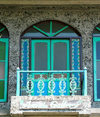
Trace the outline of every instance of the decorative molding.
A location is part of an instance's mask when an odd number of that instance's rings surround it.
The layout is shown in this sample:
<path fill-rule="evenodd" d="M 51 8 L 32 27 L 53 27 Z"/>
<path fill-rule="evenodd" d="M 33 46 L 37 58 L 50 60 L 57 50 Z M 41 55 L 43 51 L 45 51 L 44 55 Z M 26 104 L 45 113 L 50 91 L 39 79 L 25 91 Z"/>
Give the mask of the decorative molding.
<path fill-rule="evenodd" d="M 80 110 L 84 107 L 82 105 L 83 101 L 81 100 L 74 100 L 74 104 L 73 101 L 68 101 L 64 100 L 60 101 L 54 100 L 56 101 L 51 101 L 45 102 L 47 101 L 43 101 L 39 100 L 41 101 L 29 100 L 31 101 L 23 101 L 23 104 L 21 101 L 20 106 L 20 110 L 24 110 L 22 109 L 27 110 L 31 109 L 29 110 L 34 109 L 79 109 Z"/>
<path fill-rule="evenodd" d="M 87 5 L 93 5 L 100 4 L 100 0 L 94 0 L 96 1 L 92 0 L 42 0 L 42 3 L 41 0 L 0 0 L 0 4 L 3 5 L 50 5 L 48 6 L 53 5 L 84 5 L 82 4 Z"/>
<path fill-rule="evenodd" d="M 51 109 L 58 110 L 64 110 L 68 112 L 69 111 L 81 113 L 90 113 L 91 104 L 91 100 L 90 96 L 12 96 L 11 101 L 11 114 L 23 114 L 21 113 L 32 111 L 30 112 L 45 110 L 53 110 Z"/>
<path fill-rule="evenodd" d="M 72 69 L 75 70 L 80 70 L 80 39 L 72 39 Z M 80 73 L 73 73 L 74 77 L 76 77 L 76 80 L 75 80 L 77 84 L 77 89 L 80 89 Z"/>
<path fill-rule="evenodd" d="M 27 39 L 25 39 L 20 42 L 22 42 L 21 45 L 21 69 L 26 70 L 30 69 L 29 68 L 29 40 Z M 23 90 L 25 88 L 27 84 L 27 80 L 28 74 L 26 73 L 22 73 L 21 75 L 22 79 L 21 77 L 22 81 L 21 79 L 22 84 L 21 82 L 22 88 Z"/>

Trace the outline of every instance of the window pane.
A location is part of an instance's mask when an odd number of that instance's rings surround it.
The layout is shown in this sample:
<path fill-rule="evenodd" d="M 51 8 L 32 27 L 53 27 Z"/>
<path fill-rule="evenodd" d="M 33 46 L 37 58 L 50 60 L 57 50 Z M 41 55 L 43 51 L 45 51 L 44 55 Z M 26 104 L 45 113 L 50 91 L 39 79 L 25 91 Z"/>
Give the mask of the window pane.
<path fill-rule="evenodd" d="M 5 60 L 5 50 L 6 44 L 4 42 L 0 42 L 0 60 Z"/>
<path fill-rule="evenodd" d="M 54 21 L 52 22 L 52 26 L 53 30 L 52 28 L 53 33 L 57 32 L 58 31 L 66 26 L 65 24 Z"/>
<path fill-rule="evenodd" d="M 76 31 L 74 31 L 70 28 L 69 27 L 67 28 L 63 31 L 57 35 L 55 36 L 58 37 L 63 37 L 61 38 L 66 37 L 75 37 L 80 36 L 76 33 L 74 32 Z"/>
<path fill-rule="evenodd" d="M 100 81 L 97 81 L 97 98 L 100 99 Z"/>
<path fill-rule="evenodd" d="M 4 62 L 0 62 L 0 79 L 4 79 L 5 77 L 5 63 Z"/>
<path fill-rule="evenodd" d="M 31 29 L 30 27 L 29 31 L 28 29 L 26 33 L 24 33 L 23 37 L 28 37 L 26 38 L 32 37 L 36 37 L 34 38 L 39 37 L 45 37 L 45 35 L 43 35 L 43 34 L 32 27 Z"/>
<path fill-rule="evenodd" d="M 97 42 L 96 43 L 96 59 L 100 59 L 100 41 L 99 41 Z"/>
<path fill-rule="evenodd" d="M 36 43 L 35 46 L 35 70 L 47 70 L 47 43 Z"/>
<path fill-rule="evenodd" d="M 0 36 L 1 38 L 8 38 L 9 37 L 8 31 L 7 31 L 6 27 L 0 23 L 0 30 L 2 30 L 0 33 Z M 3 29 L 3 30 L 2 29 Z"/>
<path fill-rule="evenodd" d="M 99 79 L 100 79 L 100 61 L 97 61 L 96 64 L 96 78 Z"/>
<path fill-rule="evenodd" d="M 41 22 L 35 25 L 36 26 L 42 30 L 48 33 L 50 33 L 50 21 L 44 21 L 46 22 Z"/>
<path fill-rule="evenodd" d="M 1 38 L 8 38 L 8 32 L 9 31 L 5 30 L 1 32 Z M 1 29 L 1 28 L 0 27 L 0 29 Z"/>
<path fill-rule="evenodd" d="M 66 43 L 58 42 L 59 43 L 55 43 L 54 46 L 54 56 L 53 54 L 54 58 L 54 65 L 53 66 L 54 70 L 66 70 L 67 68 L 67 44 Z"/>
<path fill-rule="evenodd" d="M 4 81 L 0 81 L 0 99 L 4 99 Z"/>

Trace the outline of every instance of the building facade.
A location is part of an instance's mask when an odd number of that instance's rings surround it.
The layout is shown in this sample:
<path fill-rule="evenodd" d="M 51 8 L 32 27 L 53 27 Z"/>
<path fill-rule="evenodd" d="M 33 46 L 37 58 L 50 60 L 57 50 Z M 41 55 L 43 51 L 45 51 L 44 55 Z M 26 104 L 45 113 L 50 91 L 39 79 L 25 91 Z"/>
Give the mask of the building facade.
<path fill-rule="evenodd" d="M 25 117 L 42 116 L 56 116 L 79 117 L 84 116 L 99 117 L 100 115 L 99 109 L 100 109 L 100 84 L 99 75 L 100 77 L 99 69 L 100 53 L 99 55 L 100 47 L 100 12 L 99 1 L 83 1 L 56 1 L 43 1 L 43 3 L 35 1 L 26 1 L 22 0 L 13 2 L 10 0 L 9 2 L 5 0 L 0 3 L 0 54 L 0 117 L 21 116 Z"/>

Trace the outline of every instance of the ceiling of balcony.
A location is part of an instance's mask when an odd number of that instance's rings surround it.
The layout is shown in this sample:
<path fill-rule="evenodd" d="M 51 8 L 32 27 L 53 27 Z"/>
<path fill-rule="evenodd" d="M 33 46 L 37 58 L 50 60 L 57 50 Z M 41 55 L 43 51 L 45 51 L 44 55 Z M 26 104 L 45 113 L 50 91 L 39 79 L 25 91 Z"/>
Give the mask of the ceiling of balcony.
<path fill-rule="evenodd" d="M 100 4 L 100 0 L 0 0 L 0 5 L 86 5 L 84 4 L 89 5 L 93 5 Z"/>

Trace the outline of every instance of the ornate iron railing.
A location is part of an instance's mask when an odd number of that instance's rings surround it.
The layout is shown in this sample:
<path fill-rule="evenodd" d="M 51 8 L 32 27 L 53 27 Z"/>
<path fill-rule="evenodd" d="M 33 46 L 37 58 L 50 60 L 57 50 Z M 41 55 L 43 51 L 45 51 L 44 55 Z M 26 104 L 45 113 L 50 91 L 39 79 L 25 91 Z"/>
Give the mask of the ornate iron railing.
<path fill-rule="evenodd" d="M 16 96 L 27 95 L 35 96 L 42 95 L 77 95 L 77 86 L 76 79 L 77 79 L 74 74 L 76 73 L 80 74 L 81 78 L 81 81 L 80 81 L 82 85 L 81 87 L 82 91 L 82 95 L 86 96 L 87 94 L 87 69 L 85 66 L 84 70 L 63 70 L 59 71 L 53 70 L 40 71 L 20 70 L 21 69 L 17 68 L 17 83 Z M 28 76 L 27 77 L 26 81 L 26 85 L 25 82 L 23 86 L 23 83 L 24 75 Z"/>

